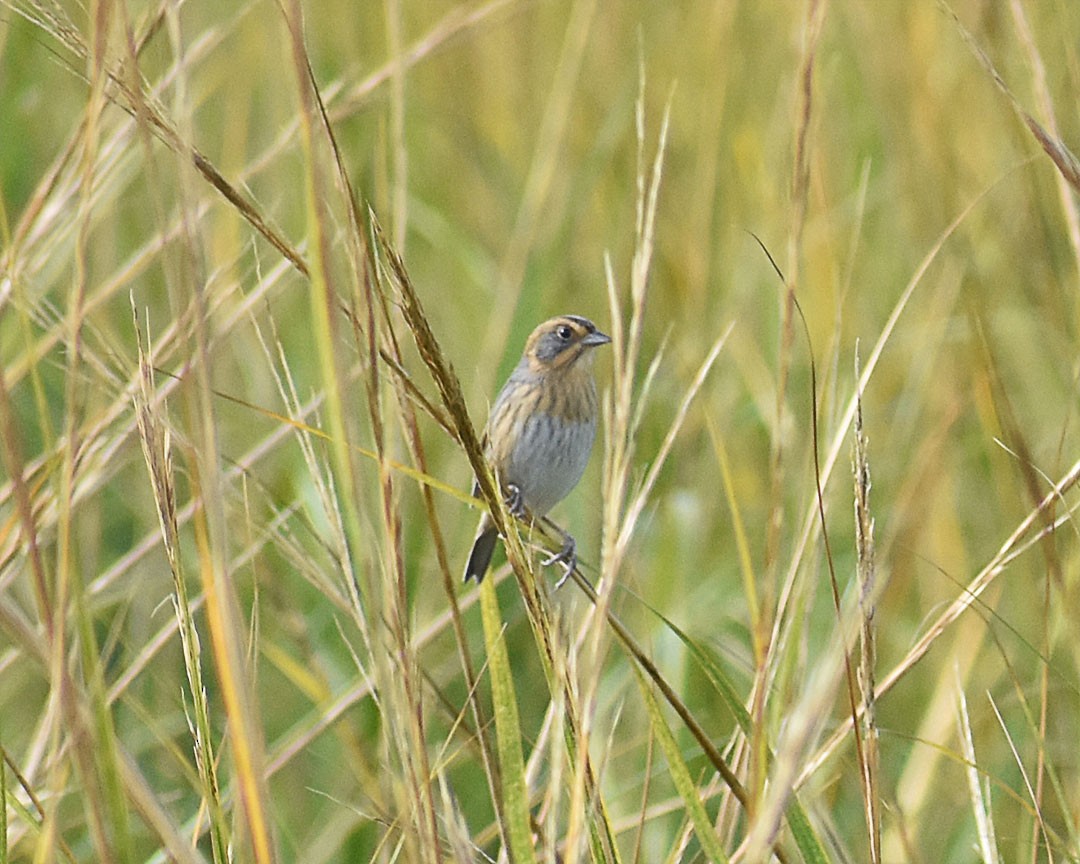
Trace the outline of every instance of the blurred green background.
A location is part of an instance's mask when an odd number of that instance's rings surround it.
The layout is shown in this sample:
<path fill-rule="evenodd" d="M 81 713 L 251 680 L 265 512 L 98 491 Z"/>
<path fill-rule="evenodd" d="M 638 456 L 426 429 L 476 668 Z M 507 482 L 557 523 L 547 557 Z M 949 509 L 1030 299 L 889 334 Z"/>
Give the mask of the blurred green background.
<path fill-rule="evenodd" d="M 853 391 L 855 343 L 865 364 L 908 285 L 918 277 L 863 395 L 877 529 L 879 677 L 894 667 L 1075 460 L 1079 239 L 1074 197 L 966 41 L 953 12 L 1027 110 L 1074 148 L 1080 140 L 1080 4 L 1073 2 L 828 2 L 812 71 L 805 218 L 792 206 L 808 10 L 798 3 L 360 2 L 305 3 L 305 42 L 352 182 L 396 241 L 478 425 L 533 325 L 558 312 L 586 314 L 608 331 L 605 255 L 625 296 L 633 253 L 638 155 L 634 103 L 642 93 L 646 160 L 652 162 L 666 105 L 671 106 L 640 365 L 664 352 L 645 406 L 634 460 L 644 475 L 708 347 L 732 324 L 732 333 L 689 415 L 638 528 L 614 598 L 617 609 L 719 742 L 733 732 L 731 715 L 649 604 L 718 656 L 745 697 L 754 677 L 750 618 L 711 423 L 731 460 L 733 488 L 766 604 L 791 580 L 779 651 L 786 659 L 768 697 L 769 736 L 779 735 L 836 626 L 820 537 L 802 549 L 803 526 L 814 519 L 810 359 L 816 364 L 820 453 L 842 442 L 825 490 L 831 547 L 842 590 L 855 578 L 848 429 L 839 423 Z M 172 588 L 130 402 L 138 362 L 131 304 L 156 344 L 154 364 L 179 375 L 191 357 L 193 301 L 168 286 L 190 253 L 209 306 L 209 376 L 224 398 L 213 404 L 229 534 L 227 558 L 250 630 L 260 722 L 270 763 L 269 797 L 283 861 L 391 860 L 379 843 L 391 804 L 378 708 L 354 693 L 365 681 L 359 635 L 329 597 L 338 567 L 328 512 L 286 425 L 265 340 L 278 339 L 301 403 L 322 391 L 307 282 L 181 156 L 148 135 L 119 104 L 106 105 L 94 132 L 94 190 L 81 185 L 89 62 L 71 47 L 90 42 L 92 12 L 109 9 L 108 68 L 123 69 L 125 26 L 139 34 L 156 6 L 5 3 L 0 4 L 0 194 L 4 247 L 0 277 L 0 351 L 10 416 L 0 492 L 0 729 L 3 747 L 32 783 L 61 796 L 59 830 L 81 861 L 93 853 L 77 778 L 50 775 L 51 676 L 40 655 L 44 631 L 10 472 L 19 463 L 30 483 L 46 573 L 54 571 L 64 426 L 74 415 L 81 440 L 72 508 L 75 567 L 85 585 L 118 739 L 182 834 L 191 834 L 199 804 L 185 710 L 186 679 L 169 599 Z M 956 690 L 967 694 L 978 763 L 990 783 L 1002 859 L 1049 861 L 1033 811 L 1054 831 L 1053 860 L 1078 858 L 1076 530 L 1069 524 L 1015 561 L 880 702 L 884 860 L 971 860 L 977 830 L 957 741 Z M 279 6 L 258 2 L 179 4 L 139 55 L 142 84 L 180 131 L 299 250 L 310 252 L 297 78 Z M 494 815 L 481 766 L 449 729 L 466 693 L 417 486 L 398 478 L 411 628 L 428 685 L 426 731 L 469 827 L 479 834 Z M 608 807 L 637 828 L 649 731 L 624 656 L 606 659 L 596 712 Z M 857 768 L 847 744 L 811 778 L 803 797 L 836 860 L 868 860 Z M 500 586 L 526 744 L 538 735 L 549 699 L 512 579 Z M 591 566 L 599 560 L 601 448 L 580 487 L 556 513 Z M 472 483 L 467 461 L 446 433 L 421 421 L 430 474 L 463 491 Z M 85 249 L 86 311 L 76 404 L 65 389 L 68 329 L 81 242 Z M 697 846 L 675 853 L 683 816 L 659 811 L 644 821 L 642 860 L 700 860 Z M 754 236 L 793 282 L 811 340 L 797 327 L 780 408 L 782 285 Z M 465 559 L 477 513 L 449 495 L 435 495 L 452 567 Z M 37 835 L 9 810 L 9 856 L 28 860 Z M 358 568 L 379 571 L 376 498 L 359 503 L 374 549 Z M 332 254 L 345 261 L 347 214 L 330 207 Z M 159 841 L 134 817 L 135 858 L 153 861 Z M 179 448 L 198 421 L 180 401 L 169 408 Z M 767 561 L 767 520 L 775 509 L 784 515 L 777 557 Z M 465 623 L 482 664 L 480 621 L 467 589 Z M 555 604 L 571 623 L 585 605 L 565 588 Z M 823 733 L 846 715 L 846 697 L 837 689 Z M 422 390 L 435 393 L 413 349 L 405 357 Z M 672 795 L 658 765 L 649 802 Z M 180 203 L 189 208 L 191 237 L 178 241 Z M 771 453 L 785 454 L 778 498 Z M 346 706 L 322 731 L 322 719 L 339 698 Z M 599 356 L 601 389 L 610 381 L 610 358 Z M 178 466 L 181 505 L 192 486 Z M 399 429 L 390 448 L 408 462 Z"/>

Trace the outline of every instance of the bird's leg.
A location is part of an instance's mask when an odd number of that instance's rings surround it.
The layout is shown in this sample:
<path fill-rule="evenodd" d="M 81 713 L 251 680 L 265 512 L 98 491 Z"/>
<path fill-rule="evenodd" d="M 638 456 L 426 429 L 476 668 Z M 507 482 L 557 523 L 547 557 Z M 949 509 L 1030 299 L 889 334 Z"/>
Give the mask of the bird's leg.
<path fill-rule="evenodd" d="M 555 586 L 555 590 L 561 588 L 577 565 L 576 542 L 571 535 L 549 519 L 544 517 L 543 522 L 561 536 L 563 542 L 560 552 L 551 554 L 541 562 L 542 566 L 547 566 L 558 563 L 564 568 L 564 573 Z"/>
<path fill-rule="evenodd" d="M 511 483 L 506 485 L 506 496 L 504 500 L 511 515 L 516 518 L 521 518 L 525 513 L 524 496 L 520 487 Z"/>

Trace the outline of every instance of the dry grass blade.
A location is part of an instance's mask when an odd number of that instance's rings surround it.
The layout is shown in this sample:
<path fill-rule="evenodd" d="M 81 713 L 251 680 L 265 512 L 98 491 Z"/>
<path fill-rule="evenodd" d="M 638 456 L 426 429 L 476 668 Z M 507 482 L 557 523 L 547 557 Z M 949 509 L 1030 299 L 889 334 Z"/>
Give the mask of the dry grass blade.
<path fill-rule="evenodd" d="M 0 816 L 0 838 L 3 842 L 0 849 L 5 855 L 10 847 L 9 832 L 8 807 L 33 830 L 41 831 L 47 812 L 35 793 L 33 785 L 23 774 L 7 750 L 0 746 L 0 802 L 4 809 Z M 66 862 L 73 864 L 78 860 L 73 851 L 61 837 L 56 842 L 57 850 Z M 10 771 L 18 785 L 18 792 L 9 786 L 8 770 Z M 24 796 L 29 802 L 29 806 L 23 804 L 19 796 Z"/>
<path fill-rule="evenodd" d="M 605 862 L 664 860 L 930 861 L 984 854 L 1033 862 L 1077 859 L 1079 798 L 1069 757 L 1077 734 L 1077 462 L 1077 152 L 1071 107 L 1080 88 L 1080 4 L 1024 2 L 956 6 L 970 36 L 937 6 L 810 0 L 798 7 L 702 3 L 682 27 L 665 4 L 611 7 L 589 0 L 467 0 L 438 9 L 422 0 L 131 4 L 0 0 L 0 710 L 2 734 L 0 861 L 488 861 Z M 592 317 L 615 343 L 596 353 L 606 451 L 552 518 L 581 540 L 580 588 L 559 589 L 534 559 L 553 539 L 509 520 L 471 424 L 533 324 L 558 312 Z M 461 587 L 460 568 L 480 507 L 501 518 L 510 557 L 479 590 Z M 787 277 L 776 287 L 745 237 L 770 238 Z M 810 462 L 809 391 L 814 391 L 820 472 Z M 805 362 L 794 297 L 820 354 Z M 853 448 L 855 521 L 843 466 Z M 860 342 L 856 382 L 845 359 Z"/>
<path fill-rule="evenodd" d="M 443 405 L 449 414 L 455 436 L 463 448 L 487 498 L 499 499 L 478 438 L 470 418 L 460 383 L 451 363 L 445 356 L 431 328 L 419 297 L 400 257 L 386 239 L 373 211 L 369 210 L 370 224 L 381 251 L 387 258 L 403 302 L 401 308 L 420 355 L 432 376 L 440 395 Z"/>
<path fill-rule="evenodd" d="M 646 292 L 653 249 L 655 220 L 670 113 L 670 98 L 664 118 L 652 171 L 646 175 L 644 152 L 644 66 L 639 62 L 638 139 L 637 230 L 630 295 L 630 326 L 624 328 L 622 307 L 609 261 L 606 268 L 609 305 L 611 312 L 615 376 L 613 406 L 606 412 L 611 427 L 605 445 L 604 484 L 606 488 L 601 570 L 603 579 L 599 593 L 577 569 L 571 575 L 618 641 L 673 708 L 743 808 L 750 803 L 745 788 L 692 712 L 627 628 L 610 609 L 611 593 L 633 534 L 633 530 L 689 408 L 725 342 L 731 327 L 715 342 L 676 411 L 657 458 L 633 500 L 623 508 L 628 487 L 636 428 L 634 407 L 635 373 L 645 312 Z M 779 860 L 786 860 L 782 850 L 776 849 Z"/>
<path fill-rule="evenodd" d="M 27 550 L 26 554 L 39 616 L 43 622 L 47 640 L 52 642 L 55 619 L 52 610 L 52 599 L 47 583 L 47 576 L 40 548 L 36 523 L 33 510 L 33 494 L 26 481 L 25 465 L 20 449 L 20 441 L 10 393 L 7 387 L 5 371 L 0 363 L 0 427 L 3 431 L 0 441 L 0 452 L 5 470 L 10 481 L 19 527 Z"/>
<path fill-rule="evenodd" d="M 814 115 L 814 79 L 818 47 L 823 29 L 828 5 L 824 0 L 812 0 L 806 6 L 799 33 L 801 48 L 797 77 L 796 115 L 794 119 L 794 149 L 790 176 L 791 196 L 790 219 L 787 234 L 787 276 L 772 262 L 784 286 L 781 297 L 774 411 L 770 441 L 768 514 L 765 541 L 763 608 L 778 627 L 783 611 L 783 595 L 777 588 L 785 511 L 784 490 L 787 484 L 788 468 L 782 432 L 788 417 L 787 401 L 795 332 L 796 293 L 799 283 L 805 224 L 808 210 L 811 148 L 810 134 Z M 754 718 L 753 731 L 748 743 L 749 761 L 748 783 L 755 811 L 765 791 L 769 747 L 765 737 L 768 678 L 774 674 L 778 640 L 771 639 L 756 671 L 750 698 L 750 714 Z M 759 822 L 751 834 L 752 848 L 760 854 L 774 841 L 765 835 L 773 831 Z M 780 599 L 780 610 L 772 611 L 776 598 Z"/>
<path fill-rule="evenodd" d="M 984 813 L 975 812 L 980 836 L 980 845 L 993 850 L 994 861 L 999 860 L 990 799 L 990 780 L 980 771 L 974 757 L 974 746 L 969 723 L 966 717 L 966 703 L 962 691 L 960 695 L 964 712 L 963 742 L 964 754 L 969 764 L 969 786 L 972 790 L 973 801 L 978 794 L 977 804 Z M 997 703 L 991 697 L 990 702 L 996 720 L 1008 744 L 1011 755 L 1021 777 L 1035 815 L 1035 825 L 1045 844 L 1048 859 L 1052 859 L 1051 839 L 1044 811 L 1045 804 L 1038 789 L 1033 787 L 1030 775 L 1017 748 L 1016 738 L 1009 729 Z M 1044 771 L 1044 758 L 1039 758 L 1039 769 Z M 1045 740 L 1044 730 L 1039 729 L 1040 740 Z M 978 783 L 978 793 L 974 786 Z M 989 862 L 990 857 L 984 857 Z"/>
<path fill-rule="evenodd" d="M 871 483 L 867 440 L 863 425 L 861 393 L 857 393 L 856 408 L 853 429 L 854 438 L 852 464 L 854 487 L 855 539 L 857 557 L 856 572 L 861 620 L 858 682 L 862 699 L 860 720 L 862 727 L 861 744 L 863 748 L 862 770 L 864 804 L 870 844 L 870 861 L 881 861 L 881 818 L 880 757 L 875 705 L 876 646 L 877 636 L 875 620 L 876 597 L 881 590 L 877 583 L 874 549 L 874 524 L 869 502 Z M 855 361 L 855 381 L 861 380 L 859 350 L 856 342 Z"/>
<path fill-rule="evenodd" d="M 224 571 L 228 565 L 216 558 L 221 553 L 211 538 L 211 528 L 204 511 L 197 511 L 193 520 L 195 539 L 217 674 L 227 721 L 238 789 L 243 804 L 246 829 L 254 860 L 266 864 L 276 859 L 267 806 L 262 736 L 252 701 L 252 684 L 245 662 L 245 653 L 241 643 L 243 628 Z M 199 475 L 194 464 L 189 468 L 194 493 L 204 499 L 212 493 L 199 484 Z"/>
<path fill-rule="evenodd" d="M 940 3 L 950 16 L 955 26 L 969 48 L 1000 91 L 1006 96 L 1014 110 L 1039 144 L 1055 165 L 1063 178 L 1076 192 L 1080 193 L 1080 162 L 1061 139 L 1045 129 L 1021 104 L 984 50 L 980 47 L 973 36 L 961 23 L 959 17 L 945 2 Z"/>
<path fill-rule="evenodd" d="M 614 405 L 607 413 L 611 427 L 605 449 L 604 485 L 606 489 L 602 570 L 603 580 L 598 592 L 577 569 L 571 574 L 615 637 L 682 720 L 739 804 L 746 810 L 751 806 L 745 787 L 678 693 L 610 608 L 611 591 L 631 541 L 634 529 L 692 403 L 731 331 L 731 326 L 716 340 L 683 397 L 657 455 L 632 500 L 623 508 L 641 408 L 634 409 L 635 373 L 645 313 L 646 291 L 653 248 L 655 219 L 670 116 L 670 97 L 662 125 L 656 154 L 650 174 L 645 172 L 643 98 L 645 69 L 639 64 L 639 97 L 637 114 L 638 146 L 638 178 L 637 233 L 630 291 L 631 303 L 629 328 L 622 325 L 623 312 L 609 261 L 606 268 L 615 362 Z M 639 398 L 644 401 L 649 384 L 659 365 L 655 362 L 651 365 Z M 782 861 L 788 860 L 784 851 L 778 844 L 771 851 Z"/>
<path fill-rule="evenodd" d="M 491 357 L 496 347 L 505 344 L 512 322 L 512 313 L 517 308 L 532 248 L 542 227 L 545 207 L 560 183 L 560 158 L 566 139 L 573 129 L 575 86 L 587 56 L 592 24 L 598 5 L 597 0 L 570 0 L 558 52 L 558 64 L 552 79 L 544 85 L 545 102 L 516 212 L 511 219 L 513 227 L 500 261 L 492 296 L 498 300 L 493 306 L 482 356 Z"/>
<path fill-rule="evenodd" d="M 220 864 L 228 859 L 230 845 L 229 832 L 218 779 L 218 758 L 213 745 L 209 707 L 202 671 L 201 648 L 182 564 L 176 492 L 171 451 L 170 434 L 166 419 L 160 415 L 157 395 L 153 383 L 152 360 L 144 354 L 140 323 L 132 297 L 132 307 L 138 350 L 139 385 L 133 396 L 138 431 L 156 505 L 163 543 L 174 583 L 174 609 L 183 652 L 194 717 L 189 723 L 194 740 L 194 754 L 203 785 L 203 793 L 210 815 L 210 830 L 213 860 Z"/>
<path fill-rule="evenodd" d="M 1057 140 L 1061 139 L 1049 85 L 1046 65 L 1041 56 L 1024 5 L 1018 0 L 1010 0 L 1009 5 L 1021 43 L 1024 47 L 1032 73 L 1034 93 L 1040 113 L 1044 117 L 1050 134 Z M 1080 213 L 1075 198 L 1070 189 L 1076 186 L 1062 172 L 1057 175 L 1057 185 L 1061 207 L 1066 222 L 1075 262 L 1080 269 Z M 1072 159 L 1072 168 L 1075 175 L 1077 169 L 1076 160 Z"/>
<path fill-rule="evenodd" d="M 956 683 L 957 691 L 957 723 L 962 755 L 965 762 L 969 796 L 974 813 L 980 852 L 980 860 L 986 864 L 998 864 L 999 858 L 992 814 L 989 784 L 979 771 L 967 703 L 962 687 L 962 682 L 958 679 Z"/>
<path fill-rule="evenodd" d="M 618 576 L 633 527 L 656 476 L 636 498 L 637 514 L 632 514 L 633 506 L 625 504 L 630 488 L 630 478 L 640 411 L 634 408 L 637 366 L 645 320 L 647 290 L 654 250 L 656 215 L 671 117 L 671 95 L 667 102 L 652 163 L 647 169 L 644 116 L 645 86 L 644 59 L 639 59 L 639 92 L 635 116 L 637 136 L 636 226 L 634 251 L 631 268 L 629 323 L 623 325 L 624 313 L 609 258 L 605 263 L 607 295 L 612 325 L 612 350 L 614 358 L 614 374 L 612 404 L 609 410 L 609 431 L 605 444 L 604 480 L 605 494 L 602 558 L 602 569 L 607 588 L 601 591 L 606 609 L 611 588 Z M 648 385 L 657 367 L 657 363 L 651 365 L 639 398 L 644 403 Z M 673 424 L 665 441 L 667 450 L 679 425 L 678 418 Z M 683 409 L 675 417 L 683 417 L 691 399 L 683 399 Z M 701 369 L 706 372 L 712 362 L 706 362 Z M 697 388 L 703 381 L 703 375 L 698 375 Z"/>
<path fill-rule="evenodd" d="M 895 687 L 915 664 L 922 660 L 941 636 L 990 586 L 1016 559 L 1041 542 L 1044 537 L 1072 519 L 1072 515 L 1080 504 L 1069 505 L 1050 525 L 1031 533 L 1033 528 L 1041 523 L 1047 510 L 1060 505 L 1063 497 L 1080 483 L 1080 461 L 1077 461 L 1054 485 L 1053 489 L 1022 519 L 997 552 L 962 589 L 959 595 L 929 625 L 923 634 L 900 662 L 882 679 L 877 691 L 878 699 Z M 799 787 L 820 768 L 821 763 L 833 753 L 839 743 L 850 731 L 851 718 L 847 718 L 807 762 L 795 785 Z"/>
<path fill-rule="evenodd" d="M 938 259 L 946 243 L 969 217 L 979 203 L 983 201 L 993 187 L 988 187 L 968 202 L 935 240 L 916 268 L 890 312 L 869 354 L 853 393 L 835 424 L 836 431 L 821 462 L 819 488 L 826 489 L 839 459 L 857 408 L 857 394 L 865 391 L 877 369 L 887 347 L 893 339 L 902 317 L 908 309 L 916 290 L 923 282 L 933 263 Z M 816 496 L 807 508 L 792 557 L 792 562 L 777 601 L 777 609 L 772 625 L 770 644 L 775 644 L 780 637 L 788 617 L 800 565 L 812 540 L 821 526 L 820 501 Z M 805 779 L 809 775 L 804 771 L 801 776 Z"/>
<path fill-rule="evenodd" d="M 105 73 L 109 85 L 108 96 L 122 108 L 142 120 L 158 139 L 179 156 L 186 157 L 208 183 L 220 193 L 251 225 L 260 234 L 304 275 L 308 273 L 307 265 L 300 254 L 277 229 L 273 227 L 254 202 L 226 178 L 209 159 L 181 135 L 176 126 L 163 109 L 141 92 L 133 90 L 130 80 L 120 72 L 109 69 Z M 78 58 L 85 60 L 91 52 L 76 28 L 53 21 L 43 29 L 56 37 Z M 138 43 L 143 46 L 155 34 L 164 13 L 153 18 Z"/>
<path fill-rule="evenodd" d="M 672 417 L 671 423 L 657 453 L 650 463 L 650 467 L 635 495 L 627 507 L 617 536 L 614 552 L 616 562 L 624 556 L 633 537 L 634 531 L 668 457 L 693 403 L 733 329 L 731 323 L 714 343 L 690 383 Z"/>
<path fill-rule="evenodd" d="M 524 601 L 549 689 L 553 696 L 566 684 L 554 674 L 557 640 L 553 632 L 551 614 L 543 592 L 534 578 L 515 521 L 511 519 L 501 496 L 496 489 L 494 479 L 468 415 L 459 381 L 432 330 L 420 299 L 400 257 L 387 240 L 373 212 L 368 211 L 372 234 L 379 250 L 389 263 L 393 282 L 400 295 L 402 311 L 418 350 L 434 380 L 444 407 L 450 417 L 458 441 L 466 451 L 496 527 L 502 537 Z M 599 789 L 587 749 L 579 748 L 581 730 L 578 700 L 572 692 L 566 691 L 567 730 L 566 741 L 571 761 L 577 763 L 575 753 L 580 752 L 584 761 L 582 771 L 588 801 L 599 801 Z M 500 639 L 495 624 L 497 613 L 493 597 L 488 597 L 494 583 L 490 581 L 481 586 L 486 636 L 491 651 Z M 614 844 L 601 801 L 595 809 L 590 808 L 590 830 L 593 842 L 609 848 Z M 502 681 L 503 705 L 496 705 L 496 718 L 502 710 L 505 723 L 516 727 L 516 707 L 511 702 L 512 682 Z M 525 845 L 516 819 L 508 811 L 508 826 L 519 850 Z M 514 771 L 518 761 L 505 737 L 501 746 Z"/>
<path fill-rule="evenodd" d="M 85 391 L 81 385 L 85 359 L 84 350 L 85 300 L 88 292 L 92 202 L 100 140 L 100 126 L 106 101 L 106 55 L 113 9 L 108 3 L 95 8 L 90 27 L 89 94 L 77 169 L 81 180 L 71 286 L 68 291 L 65 327 L 66 367 L 65 371 L 63 445 L 57 489 L 57 551 L 54 589 L 56 617 L 50 660 L 56 682 L 66 680 L 60 670 L 69 663 L 68 628 L 75 634 L 71 649 L 77 650 L 92 720 L 85 729 L 88 736 L 74 741 L 75 750 L 91 750 L 76 761 L 82 771 L 93 765 L 93 777 L 83 778 L 94 783 L 101 797 L 85 805 L 95 810 L 90 817 L 96 854 L 104 859 L 113 852 L 126 861 L 133 855 L 131 827 L 120 774 L 118 737 L 114 717 L 108 709 L 101 647 L 94 629 L 83 574 L 77 564 L 74 518 L 75 492 L 80 471 L 86 407 Z M 64 731 L 56 725 L 51 742 L 57 757 Z M 57 782 L 64 771 L 61 759 L 55 759 L 52 780 Z M 58 692 L 61 700 L 72 698 L 63 688 Z M 59 721 L 61 712 L 53 715 Z"/>

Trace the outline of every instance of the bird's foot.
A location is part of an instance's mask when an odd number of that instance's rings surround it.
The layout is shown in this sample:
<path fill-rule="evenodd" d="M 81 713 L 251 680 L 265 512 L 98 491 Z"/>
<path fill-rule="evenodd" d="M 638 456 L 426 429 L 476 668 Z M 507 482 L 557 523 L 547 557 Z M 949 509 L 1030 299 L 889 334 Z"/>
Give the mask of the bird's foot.
<path fill-rule="evenodd" d="M 520 487 L 514 484 L 507 484 L 505 502 L 511 515 L 516 518 L 522 518 L 525 514 L 525 509 L 524 496 Z"/>
<path fill-rule="evenodd" d="M 563 545 L 560 551 L 549 556 L 541 562 L 543 567 L 559 563 L 564 569 L 564 573 L 555 586 L 555 591 L 562 587 L 576 567 L 577 563 L 576 548 L 576 543 L 573 537 L 568 534 L 564 534 Z"/>

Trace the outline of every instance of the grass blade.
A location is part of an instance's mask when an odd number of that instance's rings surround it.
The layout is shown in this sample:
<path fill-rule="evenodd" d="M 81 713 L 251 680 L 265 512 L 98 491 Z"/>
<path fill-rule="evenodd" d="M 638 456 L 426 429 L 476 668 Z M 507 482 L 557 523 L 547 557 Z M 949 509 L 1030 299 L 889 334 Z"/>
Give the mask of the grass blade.
<path fill-rule="evenodd" d="M 488 577 L 480 586 L 482 620 L 491 682 L 497 746 L 505 823 L 500 826 L 511 862 L 515 864 L 527 864 L 535 861 L 531 835 L 529 799 L 525 776 L 525 767 L 521 744 L 521 733 L 513 675 L 504 637 L 502 617 L 498 605 L 496 580 Z"/>
<path fill-rule="evenodd" d="M 706 812 L 699 790 L 692 777 L 670 728 L 664 719 L 657 701 L 642 672 L 635 665 L 635 672 L 639 689 L 648 713 L 652 733 L 664 754 L 668 764 L 672 781 L 685 805 L 696 835 L 707 858 L 715 864 L 725 864 L 729 860 Z"/>

